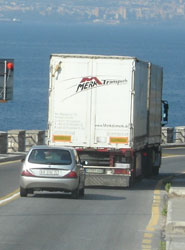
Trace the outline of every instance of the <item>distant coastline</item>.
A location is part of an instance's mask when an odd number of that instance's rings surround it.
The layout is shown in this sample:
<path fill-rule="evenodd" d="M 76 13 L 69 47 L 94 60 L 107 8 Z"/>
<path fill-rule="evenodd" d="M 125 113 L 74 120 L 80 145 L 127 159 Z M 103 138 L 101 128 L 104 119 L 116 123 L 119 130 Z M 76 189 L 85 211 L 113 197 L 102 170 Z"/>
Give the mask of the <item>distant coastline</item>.
<path fill-rule="evenodd" d="M 19 23 L 22 21 L 20 19 L 14 18 L 0 18 L 0 22 L 8 22 Z"/>

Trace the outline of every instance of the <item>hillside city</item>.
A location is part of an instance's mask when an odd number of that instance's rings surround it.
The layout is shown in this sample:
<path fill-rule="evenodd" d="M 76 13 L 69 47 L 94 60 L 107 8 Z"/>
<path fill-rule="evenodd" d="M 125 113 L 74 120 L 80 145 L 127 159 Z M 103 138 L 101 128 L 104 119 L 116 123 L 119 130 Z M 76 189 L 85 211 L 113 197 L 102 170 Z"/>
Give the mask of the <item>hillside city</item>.
<path fill-rule="evenodd" d="M 112 0 L 67 0 L 55 0 L 51 1 L 47 0 L 32 0 L 28 1 L 24 0 L 0 0 L 0 21 L 46 21 L 80 23 L 96 23 L 117 24 L 121 24 L 133 22 L 162 22 L 177 21 L 181 22 L 185 20 L 185 0 L 154 0 L 156 1 L 148 0 L 122 0 L 118 1 Z"/>

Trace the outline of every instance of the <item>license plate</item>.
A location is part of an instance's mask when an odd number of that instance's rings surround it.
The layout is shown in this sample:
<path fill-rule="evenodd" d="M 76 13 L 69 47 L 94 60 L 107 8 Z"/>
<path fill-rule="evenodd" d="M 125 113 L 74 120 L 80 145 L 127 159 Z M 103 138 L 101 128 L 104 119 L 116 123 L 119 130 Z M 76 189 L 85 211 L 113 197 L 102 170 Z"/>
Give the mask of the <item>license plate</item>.
<path fill-rule="evenodd" d="M 59 170 L 54 170 L 48 169 L 50 170 L 45 169 L 41 169 L 40 171 L 40 175 L 51 176 L 58 176 L 59 174 Z"/>
<path fill-rule="evenodd" d="M 87 173 L 92 173 L 103 174 L 104 173 L 104 169 L 96 169 L 90 168 L 88 169 L 87 167 L 86 172 Z"/>

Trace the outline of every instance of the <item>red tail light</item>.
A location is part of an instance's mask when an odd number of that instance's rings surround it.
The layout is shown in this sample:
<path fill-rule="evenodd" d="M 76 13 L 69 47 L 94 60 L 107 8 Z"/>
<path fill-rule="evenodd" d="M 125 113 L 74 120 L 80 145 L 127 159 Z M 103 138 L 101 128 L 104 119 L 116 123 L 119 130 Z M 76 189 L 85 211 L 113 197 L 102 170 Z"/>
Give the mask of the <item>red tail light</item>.
<path fill-rule="evenodd" d="M 23 176 L 34 176 L 32 173 L 27 170 L 23 170 L 21 174 Z"/>
<path fill-rule="evenodd" d="M 65 176 L 63 177 L 68 178 L 77 178 L 77 173 L 74 171 L 72 171 Z"/>

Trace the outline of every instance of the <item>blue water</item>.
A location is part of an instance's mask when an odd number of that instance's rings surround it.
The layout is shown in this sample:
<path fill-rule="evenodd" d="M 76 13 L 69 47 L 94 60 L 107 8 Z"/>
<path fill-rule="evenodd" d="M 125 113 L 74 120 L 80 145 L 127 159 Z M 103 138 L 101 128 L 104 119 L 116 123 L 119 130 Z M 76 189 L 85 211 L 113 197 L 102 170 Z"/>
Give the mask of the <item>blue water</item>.
<path fill-rule="evenodd" d="M 15 58 L 14 85 L 14 100 L 7 103 L 0 103 L 0 131 L 6 131 L 12 129 L 39 129 L 43 130 L 47 129 L 48 103 L 48 90 L 49 58 L 51 53 L 75 53 L 98 54 L 114 55 L 135 56 L 142 60 L 149 61 L 162 66 L 164 70 L 164 81 L 163 98 L 169 101 L 170 106 L 169 115 L 169 126 L 178 126 L 185 125 L 185 62 L 185 28 L 181 27 L 176 28 L 168 27 L 126 26 L 128 27 L 82 25 L 74 26 L 67 26 L 48 24 L 0 23 L 0 58 Z"/>

